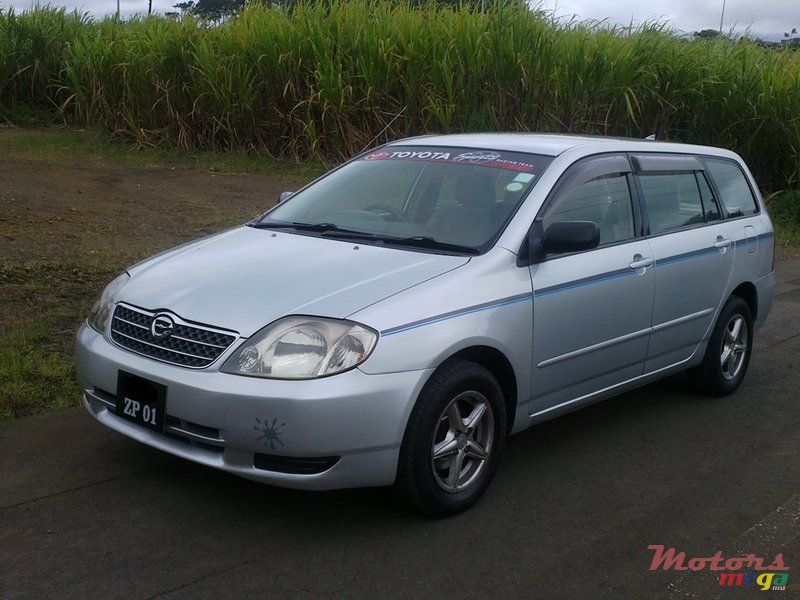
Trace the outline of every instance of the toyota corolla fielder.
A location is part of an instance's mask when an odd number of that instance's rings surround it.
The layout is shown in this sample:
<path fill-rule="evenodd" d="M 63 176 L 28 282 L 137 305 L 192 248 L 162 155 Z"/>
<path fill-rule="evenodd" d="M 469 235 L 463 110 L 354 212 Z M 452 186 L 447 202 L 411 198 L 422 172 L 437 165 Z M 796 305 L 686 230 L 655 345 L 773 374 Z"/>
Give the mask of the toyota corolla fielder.
<path fill-rule="evenodd" d="M 470 507 L 484 493 L 497 468 L 506 437 L 540 421 L 684 369 L 697 387 L 715 396 L 733 393 L 746 375 L 755 330 L 766 320 L 773 298 L 773 229 L 754 181 L 739 156 L 721 149 L 654 142 L 523 134 L 438 136 L 404 140 L 364 153 L 293 194 L 259 218 L 243 226 L 185 245 L 133 266 L 107 287 L 77 334 L 77 368 L 86 409 L 104 425 L 157 449 L 264 483 L 307 489 L 394 485 L 401 496 L 428 513 L 447 516 Z"/>

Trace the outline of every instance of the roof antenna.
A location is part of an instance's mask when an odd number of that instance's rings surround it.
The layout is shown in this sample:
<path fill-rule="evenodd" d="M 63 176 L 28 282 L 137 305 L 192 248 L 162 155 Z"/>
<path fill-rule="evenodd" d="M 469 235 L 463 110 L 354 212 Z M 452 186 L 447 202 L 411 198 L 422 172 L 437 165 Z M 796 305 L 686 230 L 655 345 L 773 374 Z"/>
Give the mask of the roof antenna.
<path fill-rule="evenodd" d="M 384 132 L 388 130 L 391 125 L 401 116 L 402 116 L 408 106 L 404 106 L 402 110 L 394 116 L 384 128 L 363 148 L 361 152 L 365 151 L 372 146 L 372 145 Z"/>
<path fill-rule="evenodd" d="M 650 141 L 656 141 L 656 134 L 654 133 L 652 133 L 645 138 L 645 140 Z"/>

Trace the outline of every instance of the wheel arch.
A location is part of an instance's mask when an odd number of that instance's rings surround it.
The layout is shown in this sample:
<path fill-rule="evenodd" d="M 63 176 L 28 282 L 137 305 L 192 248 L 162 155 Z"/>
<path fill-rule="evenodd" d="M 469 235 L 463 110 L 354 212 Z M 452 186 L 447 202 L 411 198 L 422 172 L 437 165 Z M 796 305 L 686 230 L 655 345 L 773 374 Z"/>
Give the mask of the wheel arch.
<path fill-rule="evenodd" d="M 758 297 L 755 285 L 750 282 L 743 282 L 736 287 L 731 294 L 733 296 L 737 296 L 743 299 L 747 303 L 750 310 L 753 321 L 756 321 L 758 313 Z"/>
<path fill-rule="evenodd" d="M 470 361 L 480 365 L 490 371 L 497 381 L 501 388 L 506 409 L 507 423 L 507 433 L 511 432 L 513 428 L 518 400 L 518 388 L 517 379 L 512 364 L 502 352 L 489 346 L 478 345 L 464 348 L 447 358 L 442 364 L 455 359 L 461 359 Z"/>

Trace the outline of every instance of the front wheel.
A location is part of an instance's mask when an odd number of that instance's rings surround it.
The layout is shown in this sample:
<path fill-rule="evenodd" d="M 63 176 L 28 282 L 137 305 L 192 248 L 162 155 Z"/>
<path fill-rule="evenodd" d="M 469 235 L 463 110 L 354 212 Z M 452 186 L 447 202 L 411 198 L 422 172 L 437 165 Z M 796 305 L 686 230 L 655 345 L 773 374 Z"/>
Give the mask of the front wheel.
<path fill-rule="evenodd" d="M 423 389 L 412 413 L 402 443 L 395 489 L 401 499 L 428 514 L 439 517 L 454 515 L 474 505 L 487 489 L 496 470 L 506 437 L 506 412 L 501 389 L 493 375 L 482 366 L 465 360 L 458 360 L 444 365 L 434 373 Z"/>
<path fill-rule="evenodd" d="M 702 363 L 689 371 L 689 378 L 693 385 L 702 392 L 715 396 L 722 396 L 734 393 L 743 380 L 749 364 L 752 349 L 753 335 L 753 318 L 748 304 L 738 296 L 731 296 L 720 313 L 711 337 Z"/>

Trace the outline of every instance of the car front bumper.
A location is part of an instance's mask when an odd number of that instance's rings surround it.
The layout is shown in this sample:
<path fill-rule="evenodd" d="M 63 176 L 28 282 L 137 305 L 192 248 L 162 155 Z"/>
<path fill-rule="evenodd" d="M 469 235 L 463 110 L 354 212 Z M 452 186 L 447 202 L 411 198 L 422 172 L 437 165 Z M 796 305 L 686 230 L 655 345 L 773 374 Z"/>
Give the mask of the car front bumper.
<path fill-rule="evenodd" d="M 78 331 L 76 343 L 76 367 L 86 409 L 101 423 L 129 437 L 168 453 L 253 480 L 285 487 L 317 490 L 352 487 L 392 485 L 395 477 L 400 444 L 415 400 L 432 370 L 420 370 L 374 375 L 369 375 L 357 369 L 326 378 L 300 381 L 272 380 L 219 373 L 218 369 L 229 353 L 207 369 L 193 370 L 160 362 L 121 349 L 84 323 Z M 121 370 L 167 387 L 165 433 L 144 428 L 117 415 L 115 409 L 118 374 Z"/>

